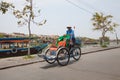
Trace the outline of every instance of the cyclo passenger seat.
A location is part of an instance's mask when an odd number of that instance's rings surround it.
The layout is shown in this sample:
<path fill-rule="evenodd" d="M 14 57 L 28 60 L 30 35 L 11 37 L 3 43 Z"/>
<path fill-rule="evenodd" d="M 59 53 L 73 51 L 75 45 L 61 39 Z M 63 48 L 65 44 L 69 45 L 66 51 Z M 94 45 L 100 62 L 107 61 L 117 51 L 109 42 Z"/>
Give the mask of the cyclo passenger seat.
<path fill-rule="evenodd" d="M 57 39 L 56 46 L 61 47 L 61 46 L 64 47 L 68 47 L 69 45 L 70 36 L 68 35 L 64 35 L 62 36 L 61 36 Z"/>

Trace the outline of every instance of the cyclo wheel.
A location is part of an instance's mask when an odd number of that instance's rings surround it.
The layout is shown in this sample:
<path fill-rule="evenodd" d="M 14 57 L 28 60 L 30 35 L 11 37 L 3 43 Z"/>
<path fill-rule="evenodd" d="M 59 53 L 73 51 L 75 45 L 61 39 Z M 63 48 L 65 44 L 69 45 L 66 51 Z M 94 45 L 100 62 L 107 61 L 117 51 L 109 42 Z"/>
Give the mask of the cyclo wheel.
<path fill-rule="evenodd" d="M 56 59 L 56 54 L 51 54 L 53 53 L 49 50 L 51 49 L 47 49 L 45 53 L 45 57 L 46 63 L 47 61 L 50 65 L 51 64 L 55 63 Z"/>
<path fill-rule="evenodd" d="M 70 55 L 68 49 L 64 47 L 63 47 L 59 49 L 58 48 L 57 57 L 57 61 L 59 65 L 63 66 L 67 65 L 70 59 Z"/>
<path fill-rule="evenodd" d="M 76 61 L 80 59 L 81 55 L 81 48 L 79 47 L 73 47 L 71 51 L 72 56 Z"/>

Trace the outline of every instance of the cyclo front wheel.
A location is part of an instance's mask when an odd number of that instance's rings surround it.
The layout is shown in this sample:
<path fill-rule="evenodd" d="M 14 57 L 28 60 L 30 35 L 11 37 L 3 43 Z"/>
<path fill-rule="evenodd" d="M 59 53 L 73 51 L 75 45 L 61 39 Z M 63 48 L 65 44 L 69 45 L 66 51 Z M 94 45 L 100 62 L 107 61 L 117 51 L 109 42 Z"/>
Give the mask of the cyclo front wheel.
<path fill-rule="evenodd" d="M 81 55 L 81 48 L 79 47 L 73 47 L 71 51 L 73 57 L 76 61 L 80 59 Z"/>
<path fill-rule="evenodd" d="M 45 53 L 45 57 L 46 63 L 47 61 L 50 65 L 51 64 L 55 63 L 56 59 L 56 54 L 52 54 L 52 50 L 51 52 L 50 49 L 47 49 Z"/>
<path fill-rule="evenodd" d="M 63 48 L 58 49 L 57 56 L 57 61 L 59 65 L 63 66 L 67 65 L 70 59 L 70 56 L 69 52 L 67 48 L 61 47 Z"/>

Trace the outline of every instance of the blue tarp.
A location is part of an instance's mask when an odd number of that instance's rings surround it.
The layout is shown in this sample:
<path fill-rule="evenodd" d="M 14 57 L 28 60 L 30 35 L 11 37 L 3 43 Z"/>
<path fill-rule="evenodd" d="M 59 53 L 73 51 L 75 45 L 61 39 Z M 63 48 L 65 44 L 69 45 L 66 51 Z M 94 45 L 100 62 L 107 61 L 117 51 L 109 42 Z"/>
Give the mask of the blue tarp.
<path fill-rule="evenodd" d="M 30 37 L 23 37 L 19 38 L 0 38 L 0 41 L 4 40 L 2 41 L 7 40 L 28 40 L 29 38 Z M 34 39 L 34 37 L 30 38 L 31 39 Z"/>
<path fill-rule="evenodd" d="M 7 40 L 21 40 L 30 39 L 28 38 L 0 38 L 0 41 L 4 40 L 2 41 Z"/>

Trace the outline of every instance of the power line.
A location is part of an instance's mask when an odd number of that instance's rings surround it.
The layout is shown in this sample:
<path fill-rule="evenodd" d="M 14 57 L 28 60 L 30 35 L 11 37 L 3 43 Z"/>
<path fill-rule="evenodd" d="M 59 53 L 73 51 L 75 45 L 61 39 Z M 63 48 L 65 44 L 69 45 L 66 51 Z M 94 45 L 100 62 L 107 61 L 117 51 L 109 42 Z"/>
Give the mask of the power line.
<path fill-rule="evenodd" d="M 77 0 L 78 2 L 83 4 L 89 8 L 93 9 L 95 11 L 99 11 L 105 14 L 108 14 L 104 11 L 102 11 L 95 8 L 91 5 L 86 2 L 78 0 Z M 113 19 L 118 22 L 116 18 L 114 16 Z"/>
<path fill-rule="evenodd" d="M 86 9 L 81 7 L 75 3 L 69 0 L 66 0 L 66 1 L 76 7 L 77 7 L 82 10 L 93 15 L 94 13 Z M 99 12 L 97 11 L 99 11 L 105 14 L 107 13 L 104 11 L 99 10 L 95 8 L 91 5 L 85 2 L 81 1 L 83 5 L 84 4 L 86 6 L 87 6 L 95 11 Z M 113 18 L 114 20 L 118 22 L 114 16 Z M 76 0 L 80 2 L 79 3 L 81 2 L 78 0 Z"/>
<path fill-rule="evenodd" d="M 91 5 L 86 2 L 78 0 L 77 0 L 78 2 L 83 4 L 88 7 L 96 11 L 99 11 Z"/>
<path fill-rule="evenodd" d="M 71 1 L 67 0 L 66 0 L 67 2 L 75 6 L 84 11 L 88 13 L 93 14 L 92 12 L 88 10 L 83 8 Z"/>

